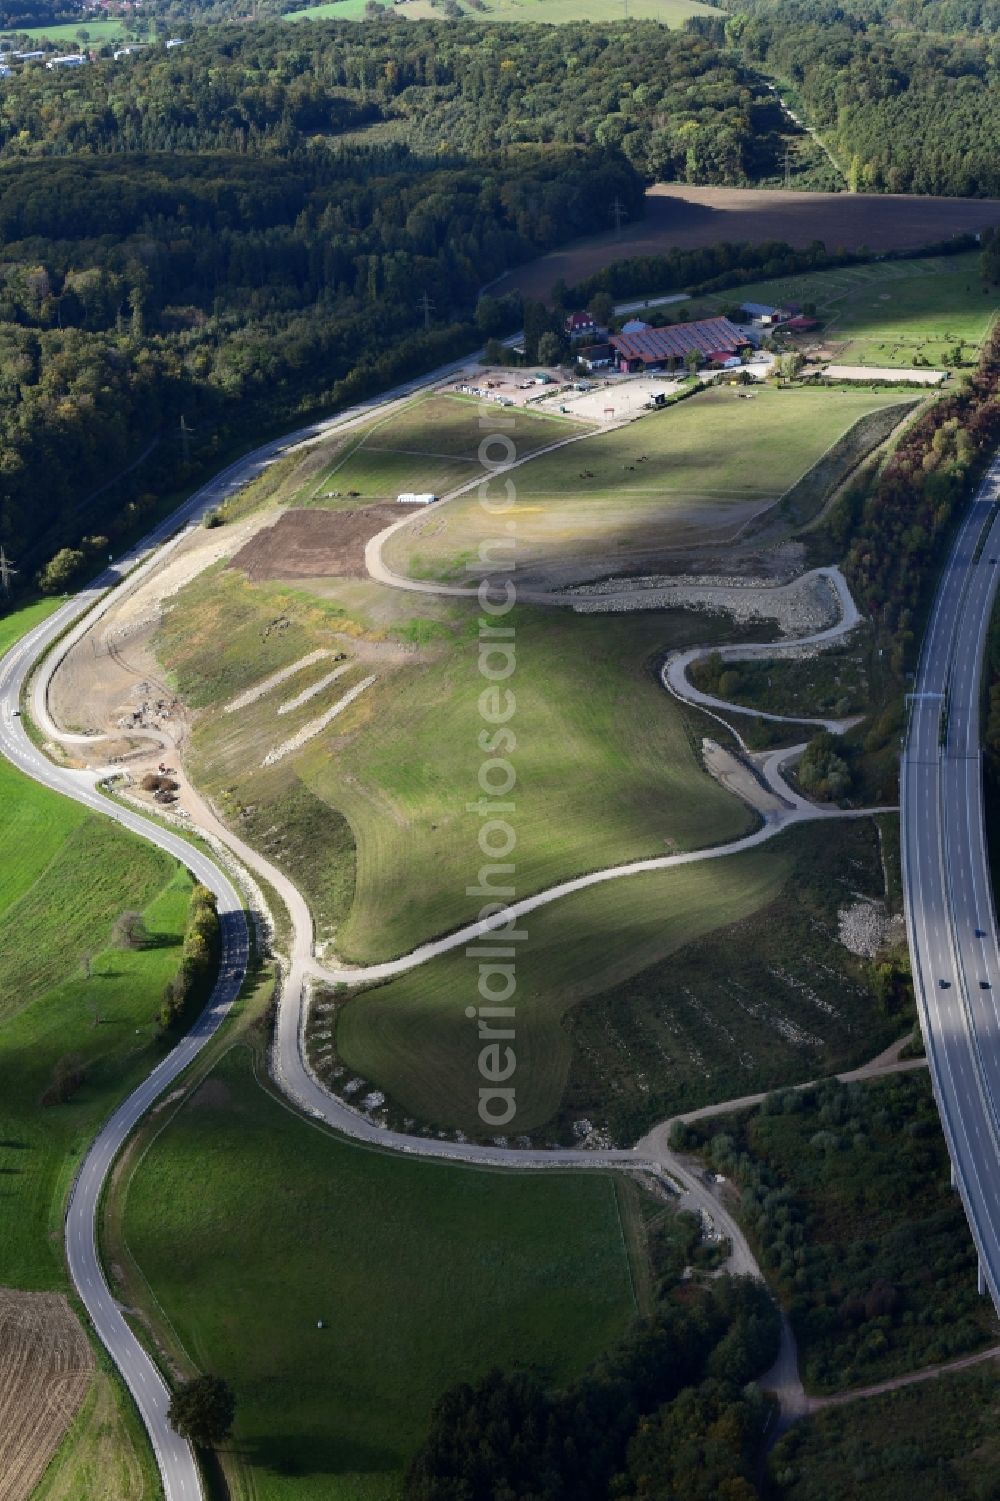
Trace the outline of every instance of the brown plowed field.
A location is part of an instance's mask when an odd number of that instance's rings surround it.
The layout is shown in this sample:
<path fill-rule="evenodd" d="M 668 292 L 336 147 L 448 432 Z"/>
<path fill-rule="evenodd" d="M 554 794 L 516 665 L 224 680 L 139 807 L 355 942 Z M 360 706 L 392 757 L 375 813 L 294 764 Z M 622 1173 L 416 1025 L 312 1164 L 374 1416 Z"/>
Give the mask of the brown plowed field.
<path fill-rule="evenodd" d="M 364 552 L 366 543 L 391 521 L 399 519 L 403 508 L 390 505 L 373 505 L 365 508 L 341 510 L 297 509 L 285 511 L 275 525 L 260 531 L 233 557 L 230 567 L 241 569 L 251 581 L 337 576 L 365 577 Z"/>
<path fill-rule="evenodd" d="M 913 249 L 1000 224 L 1000 200 L 751 190 L 657 184 L 647 192 L 645 219 L 624 228 L 620 236 L 605 234 L 583 239 L 506 275 L 492 289 L 498 294 L 516 288 L 530 297 L 545 298 L 560 276 L 571 286 L 615 260 L 636 256 L 662 254 L 674 247 L 690 249 L 727 241 L 757 243 L 776 239 L 800 248 L 820 239 L 829 250 L 868 247 L 873 250 Z"/>
<path fill-rule="evenodd" d="M 26 1501 L 33 1491 L 85 1395 L 94 1371 L 93 1353 L 77 1318 L 62 1295 L 1 1289 L 0 1294 L 0 1501 Z"/>

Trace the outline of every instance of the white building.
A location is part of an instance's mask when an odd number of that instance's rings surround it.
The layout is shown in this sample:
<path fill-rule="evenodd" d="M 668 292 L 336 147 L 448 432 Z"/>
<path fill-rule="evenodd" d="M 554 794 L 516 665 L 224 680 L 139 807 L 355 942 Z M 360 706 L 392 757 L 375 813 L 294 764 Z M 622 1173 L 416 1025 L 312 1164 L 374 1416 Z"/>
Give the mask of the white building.
<path fill-rule="evenodd" d="M 87 62 L 87 58 L 82 54 L 70 54 L 49 59 L 45 65 L 47 69 L 51 70 L 65 68 L 74 68 L 82 66 Z"/>
<path fill-rule="evenodd" d="M 401 504 L 416 505 L 427 505 L 432 503 L 438 499 L 436 494 L 428 492 L 403 492 L 397 495 L 397 503 Z"/>

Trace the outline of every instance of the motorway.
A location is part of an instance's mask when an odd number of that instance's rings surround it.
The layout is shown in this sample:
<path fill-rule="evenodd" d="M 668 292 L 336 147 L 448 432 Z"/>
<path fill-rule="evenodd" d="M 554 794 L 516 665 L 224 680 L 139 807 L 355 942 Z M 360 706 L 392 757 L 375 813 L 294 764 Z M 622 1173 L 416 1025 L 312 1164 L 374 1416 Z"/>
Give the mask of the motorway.
<path fill-rule="evenodd" d="M 935 1092 L 956 1181 L 980 1258 L 980 1280 L 1000 1312 L 1000 951 L 985 838 L 979 720 L 982 659 L 991 610 L 1000 575 L 1000 455 L 993 462 L 966 515 L 942 573 L 914 685 L 901 773 L 901 828 L 905 908 L 917 1003 Z"/>

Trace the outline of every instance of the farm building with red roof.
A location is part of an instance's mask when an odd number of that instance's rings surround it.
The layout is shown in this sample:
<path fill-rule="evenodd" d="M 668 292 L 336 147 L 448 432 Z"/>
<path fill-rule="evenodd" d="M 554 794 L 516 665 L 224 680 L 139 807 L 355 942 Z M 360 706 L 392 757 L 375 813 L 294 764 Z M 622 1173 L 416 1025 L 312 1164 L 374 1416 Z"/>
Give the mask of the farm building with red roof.
<path fill-rule="evenodd" d="M 726 317 L 718 317 L 658 328 L 651 327 L 628 334 L 623 332 L 612 337 L 610 342 L 616 351 L 620 369 L 631 372 L 683 363 L 692 351 L 707 361 L 717 355 L 733 356 L 750 343 L 745 334 Z"/>

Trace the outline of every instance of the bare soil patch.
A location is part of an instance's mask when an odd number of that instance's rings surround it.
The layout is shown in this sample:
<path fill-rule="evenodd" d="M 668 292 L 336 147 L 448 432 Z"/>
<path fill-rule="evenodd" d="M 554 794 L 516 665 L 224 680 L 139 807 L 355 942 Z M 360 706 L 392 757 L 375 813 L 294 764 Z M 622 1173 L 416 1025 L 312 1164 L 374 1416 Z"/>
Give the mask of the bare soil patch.
<path fill-rule="evenodd" d="M 234 556 L 229 566 L 241 569 L 251 581 L 339 576 L 362 578 L 367 576 L 364 561 L 365 544 L 390 521 L 399 519 L 400 508 L 390 505 L 375 505 L 353 510 L 323 511 L 315 508 L 290 510 L 283 513 L 274 525 L 258 533 Z"/>
<path fill-rule="evenodd" d="M 77 1318 L 62 1295 L 1 1289 L 0 1294 L 0 1501 L 26 1501 L 33 1491 L 84 1398 L 95 1370 L 93 1353 Z"/>
<path fill-rule="evenodd" d="M 876 251 L 921 248 L 963 233 L 979 231 L 1000 224 L 1000 199 L 929 198 L 923 196 L 769 191 L 656 184 L 646 194 L 646 216 L 617 235 L 611 233 L 582 239 L 502 277 L 494 289 L 498 294 L 516 288 L 525 296 L 545 299 L 560 276 L 571 286 L 611 262 L 629 257 L 662 254 L 672 248 L 693 249 L 724 242 L 761 243 L 777 239 L 800 249 L 819 239 L 829 250 L 867 247 Z M 650 286 L 650 294 L 662 289 Z"/>

